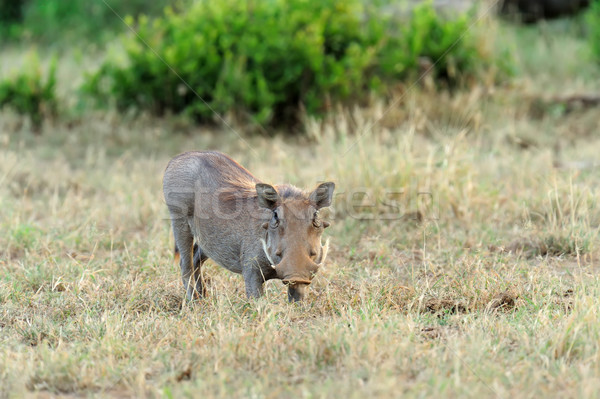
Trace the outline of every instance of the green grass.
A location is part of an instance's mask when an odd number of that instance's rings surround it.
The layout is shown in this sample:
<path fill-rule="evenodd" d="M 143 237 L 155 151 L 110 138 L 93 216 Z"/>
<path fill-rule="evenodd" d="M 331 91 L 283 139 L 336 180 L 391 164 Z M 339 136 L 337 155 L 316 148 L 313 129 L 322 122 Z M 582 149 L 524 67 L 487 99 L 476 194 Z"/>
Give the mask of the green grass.
<path fill-rule="evenodd" d="M 597 172 L 599 108 L 583 109 L 569 113 L 539 112 L 535 101 L 556 95 L 558 88 L 577 93 L 586 91 L 581 79 L 598 79 L 600 72 L 586 65 L 586 78 L 571 70 L 571 53 L 540 38 L 533 30 L 519 30 L 514 36 L 531 38 L 518 56 L 521 75 L 496 88 L 483 85 L 451 95 L 422 88 L 410 91 L 382 117 L 386 104 L 336 113 L 324 121 L 305 121 L 310 138 L 244 136 L 244 141 L 229 129 L 196 127 L 176 118 L 133 117 L 106 111 L 44 125 L 41 136 L 34 135 L 21 117 L 5 109 L 0 115 L 0 397 L 92 396 L 97 397 L 400 397 L 595 397 L 600 389 L 600 280 L 599 276 L 600 176 Z M 172 239 L 160 181 L 167 161 L 179 151 L 209 148 L 224 150 L 264 180 L 309 187 L 324 179 L 336 181 L 337 191 L 328 234 L 333 240 L 328 262 L 315 279 L 306 303 L 289 305 L 281 282 L 267 282 L 265 298 L 250 301 L 245 298 L 242 278 L 207 261 L 208 298 L 194 304 L 185 303 L 179 272 L 172 260 Z M 59 64 L 59 92 L 76 78 L 77 62 Z M 550 76 L 535 73 L 525 55 L 534 49 L 541 65 L 551 61 Z M 397 200 L 394 219 L 392 207 L 372 199 Z M 359 211 L 376 217 L 367 221 L 354 217 Z M 369 192 L 366 198 L 351 196 L 360 189 Z M 579 43 L 573 35 L 556 40 Z"/>

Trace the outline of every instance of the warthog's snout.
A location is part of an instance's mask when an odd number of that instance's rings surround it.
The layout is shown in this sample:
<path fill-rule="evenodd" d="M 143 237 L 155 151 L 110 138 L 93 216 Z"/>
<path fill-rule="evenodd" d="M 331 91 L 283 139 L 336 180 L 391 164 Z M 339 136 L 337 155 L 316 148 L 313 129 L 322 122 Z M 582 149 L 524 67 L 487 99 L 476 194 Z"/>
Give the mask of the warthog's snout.
<path fill-rule="evenodd" d="M 304 267 L 293 266 L 288 266 L 288 262 L 282 262 L 275 267 L 278 276 L 284 284 L 288 286 L 288 298 L 290 302 L 303 301 L 309 286 L 313 278 L 319 269 L 319 265 L 314 262 L 307 263 Z"/>
<path fill-rule="evenodd" d="M 325 245 L 321 246 L 321 253 L 319 258 L 317 259 L 318 263 L 314 261 L 309 257 L 297 254 L 283 259 L 277 264 L 273 264 L 272 260 L 268 254 L 269 252 L 266 245 L 266 241 L 262 240 L 263 248 L 277 275 L 277 278 L 281 279 L 284 284 L 288 286 L 288 298 L 290 302 L 303 300 L 314 277 L 325 260 L 327 256 L 329 245 L 329 240 L 326 241 Z"/>
<path fill-rule="evenodd" d="M 288 285 L 288 298 L 290 302 L 303 300 L 306 294 L 308 287 L 319 268 L 319 265 L 307 259 L 304 266 L 300 267 L 289 262 L 283 261 L 274 267 L 278 276 L 284 284 Z"/>
<path fill-rule="evenodd" d="M 319 268 L 319 265 L 307 259 L 307 261 L 302 267 L 295 263 L 283 261 L 279 264 L 274 266 L 278 277 L 282 280 L 284 284 L 290 284 L 297 283 L 310 284 L 314 276 L 317 272 Z"/>
<path fill-rule="evenodd" d="M 304 300 L 305 296 L 308 289 L 308 284 L 302 283 L 289 283 L 288 288 L 288 298 L 290 302 L 300 301 Z"/>

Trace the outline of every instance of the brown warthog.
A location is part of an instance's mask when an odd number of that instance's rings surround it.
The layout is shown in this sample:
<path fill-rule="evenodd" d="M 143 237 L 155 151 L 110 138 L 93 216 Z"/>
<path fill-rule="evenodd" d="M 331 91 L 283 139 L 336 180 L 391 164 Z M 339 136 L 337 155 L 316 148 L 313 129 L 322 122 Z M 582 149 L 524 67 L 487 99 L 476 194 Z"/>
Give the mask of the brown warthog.
<path fill-rule="evenodd" d="M 228 270 L 243 274 L 247 297 L 260 297 L 263 292 L 263 284 L 266 280 L 278 278 L 288 285 L 288 297 L 290 301 L 302 300 L 314 275 L 326 258 L 328 243 L 321 245 L 321 235 L 330 224 L 319 217 L 319 209 L 330 206 L 335 185 L 331 182 L 323 183 L 310 193 L 306 193 L 291 185 L 272 186 L 261 182 L 243 167 L 225 154 L 211 151 L 183 153 L 172 159 L 166 168 L 163 181 L 164 196 L 170 212 L 175 240 L 175 253 L 180 255 L 180 264 L 183 282 L 188 299 L 203 295 L 203 289 L 200 269 L 205 260 L 209 258 Z"/>

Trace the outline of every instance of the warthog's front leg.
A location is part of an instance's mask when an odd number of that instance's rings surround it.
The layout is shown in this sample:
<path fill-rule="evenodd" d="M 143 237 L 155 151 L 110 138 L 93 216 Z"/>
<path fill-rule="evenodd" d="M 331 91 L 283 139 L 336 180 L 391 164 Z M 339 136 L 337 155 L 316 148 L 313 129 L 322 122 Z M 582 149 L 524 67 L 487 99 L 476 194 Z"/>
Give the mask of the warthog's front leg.
<path fill-rule="evenodd" d="M 265 281 L 265 277 L 262 272 L 256 261 L 248 261 L 243 264 L 242 273 L 245 283 L 246 295 L 250 298 L 256 298 L 260 297 L 264 294 L 264 290 L 263 285 Z"/>

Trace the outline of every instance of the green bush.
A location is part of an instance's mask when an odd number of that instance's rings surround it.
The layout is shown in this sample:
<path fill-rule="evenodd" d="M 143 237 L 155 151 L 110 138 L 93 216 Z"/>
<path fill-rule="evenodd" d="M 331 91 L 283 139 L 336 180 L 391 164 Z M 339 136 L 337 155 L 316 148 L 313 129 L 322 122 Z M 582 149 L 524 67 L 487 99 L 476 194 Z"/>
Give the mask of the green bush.
<path fill-rule="evenodd" d="M 128 24 L 136 24 L 137 35 L 123 37 L 124 52 L 106 60 L 95 73 L 88 77 L 85 90 L 100 99 L 114 99 L 119 109 L 134 105 L 160 113 L 166 111 L 188 114 L 201 121 L 214 119 L 214 113 L 233 111 L 249 120 L 263 124 L 297 119 L 299 105 L 312 114 L 321 114 L 331 102 L 358 101 L 371 91 L 382 93 L 389 84 L 417 74 L 422 56 L 438 62 L 435 69 L 438 75 L 454 83 L 463 74 L 472 74 L 485 59 L 478 47 L 478 39 L 467 31 L 472 20 L 467 14 L 447 19 L 437 14 L 429 2 L 399 16 L 397 10 L 390 10 L 391 3 L 377 4 L 360 0 L 325 0 L 318 2 L 303 0 L 261 0 L 255 1 L 222 0 L 197 2 L 181 14 L 167 8 L 163 17 L 153 20 L 143 17 L 136 21 L 129 19 Z"/>
<path fill-rule="evenodd" d="M 589 40 L 593 57 L 600 63 L 600 0 L 596 0 L 591 3 L 589 10 L 586 15 Z"/>
<path fill-rule="evenodd" d="M 55 90 L 56 78 L 56 58 L 52 61 L 46 78 L 44 79 L 39 61 L 36 56 L 32 56 L 28 61 L 24 71 L 16 72 L 10 76 L 0 81 L 0 108 L 7 106 L 12 108 L 21 114 L 29 115 L 35 129 L 40 127 L 44 117 L 51 116 L 55 114 L 57 106 L 57 102 Z"/>

